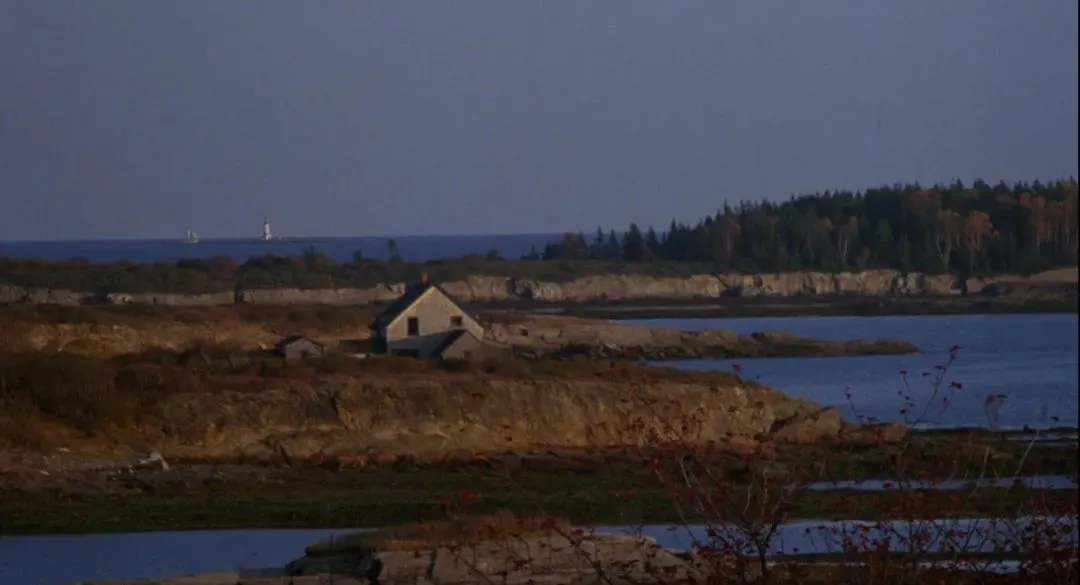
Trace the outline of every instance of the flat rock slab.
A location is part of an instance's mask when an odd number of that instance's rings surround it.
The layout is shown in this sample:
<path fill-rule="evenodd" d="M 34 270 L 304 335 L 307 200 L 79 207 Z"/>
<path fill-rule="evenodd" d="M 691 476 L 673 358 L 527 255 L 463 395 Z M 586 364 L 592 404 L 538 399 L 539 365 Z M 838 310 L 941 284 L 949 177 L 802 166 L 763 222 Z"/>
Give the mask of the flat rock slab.
<path fill-rule="evenodd" d="M 654 540 L 627 535 L 595 534 L 577 536 L 558 535 L 487 541 L 459 549 L 441 547 L 434 550 L 406 550 L 390 551 L 338 550 L 302 557 L 288 564 L 286 577 L 281 570 L 253 571 L 224 571 L 183 576 L 123 581 L 87 581 L 70 585 L 285 585 L 369 585 L 373 582 L 354 571 L 368 569 L 375 558 L 383 565 L 377 579 L 380 585 L 464 585 L 494 583 L 505 585 L 575 585 L 598 582 L 602 572 L 602 582 L 618 585 L 665 582 L 669 583 L 686 582 L 704 575 L 700 567 L 673 552 L 659 547 Z"/>
<path fill-rule="evenodd" d="M 552 534 L 538 537 L 510 538 L 487 541 L 461 548 L 439 547 L 432 550 L 400 550 L 375 552 L 363 550 L 328 551 L 306 556 L 289 563 L 285 571 L 291 575 L 303 576 L 335 574 L 361 578 L 377 563 L 382 564 L 377 578 L 380 584 L 438 583 L 442 585 L 498 582 L 507 585 L 534 583 L 552 585 L 569 585 L 589 580 L 596 582 L 598 569 L 613 581 L 639 583 L 653 581 L 660 577 L 669 581 L 685 581 L 700 572 L 688 560 L 658 546 L 653 540 L 634 536 L 605 534 L 569 535 Z"/>

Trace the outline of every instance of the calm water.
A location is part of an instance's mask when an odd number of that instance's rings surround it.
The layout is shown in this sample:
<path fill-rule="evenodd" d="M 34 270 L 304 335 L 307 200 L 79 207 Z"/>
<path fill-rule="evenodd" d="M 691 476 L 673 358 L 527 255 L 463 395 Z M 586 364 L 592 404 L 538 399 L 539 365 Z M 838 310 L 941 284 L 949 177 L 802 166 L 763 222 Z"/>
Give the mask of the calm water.
<path fill-rule="evenodd" d="M 947 379 L 960 382 L 963 388 L 949 394 L 953 404 L 945 412 L 932 411 L 931 423 L 944 426 L 985 425 L 990 418 L 1003 427 L 1077 426 L 1078 315 L 1059 315 L 757 318 L 733 319 L 653 320 L 657 324 L 690 329 L 731 328 L 743 333 L 766 330 L 784 330 L 811 337 L 841 340 L 894 338 L 910 340 L 926 350 L 926 355 L 847 358 L 689 361 L 675 364 L 690 369 L 730 369 L 737 362 L 743 373 L 795 396 L 803 396 L 824 404 L 842 404 L 848 387 L 862 413 L 894 421 L 903 403 L 897 393 L 903 386 L 899 371 L 907 369 L 915 397 L 922 404 L 932 391 L 921 374 L 944 362 L 951 344 L 962 347 Z M 0 537 L 0 582 L 24 585 L 56 585 L 91 579 L 125 579 L 239 568 L 278 567 L 301 554 L 304 546 L 342 531 L 318 530 L 249 530 L 69 536 Z M 835 547 L 834 536 L 817 528 L 820 520 L 789 524 L 777 542 L 776 549 L 825 552 Z M 693 537 L 700 537 L 701 529 L 672 531 L 667 527 L 648 527 L 644 532 L 667 546 L 686 546 Z M 987 413 L 986 398 L 993 395 L 1005 395 L 999 411 Z M 8 244 L 0 244 L 0 255 L 8 253 Z M 86 254 L 57 253 L 58 257 Z"/>
<path fill-rule="evenodd" d="M 68 584 L 84 580 L 131 579 L 223 570 L 280 567 L 289 561 L 302 555 L 305 546 L 343 532 L 338 530 L 227 530 L 223 531 L 196 531 L 12 537 L 0 537 L 0 583 L 16 585 L 51 585 Z"/>
<path fill-rule="evenodd" d="M 242 262 L 252 256 L 266 254 L 300 254 L 307 246 L 312 246 L 340 261 L 350 260 L 356 251 L 360 251 L 368 258 L 386 258 L 388 250 L 386 237 L 333 238 L 299 238 L 267 242 L 233 239 L 205 240 L 193 245 L 182 243 L 179 236 L 176 240 L 141 240 L 46 242 L 0 242 L 0 256 L 61 260 L 78 257 L 97 262 L 111 262 L 121 260 L 140 262 L 171 261 L 183 258 L 205 258 L 222 255 L 231 256 Z M 547 243 L 559 240 L 561 235 L 545 234 L 520 234 L 515 235 L 445 236 L 406 236 L 394 238 L 400 255 L 407 260 L 418 261 L 460 256 L 471 253 L 483 254 L 493 249 L 508 258 L 521 258 L 534 247 L 540 252 Z"/>
<path fill-rule="evenodd" d="M 280 568 L 290 560 L 302 555 L 305 546 L 343 531 L 309 530 L 236 530 L 232 531 L 196 531 L 64 536 L 0 537 L 0 573 L 5 584 L 30 585 L 58 585 L 74 583 L 81 580 L 132 579 L 234 569 Z M 882 534 L 882 528 L 863 522 L 836 522 L 824 520 L 808 520 L 785 524 L 771 543 L 772 553 L 805 554 L 838 552 L 842 535 L 861 525 L 872 526 L 871 537 Z M 695 540 L 703 541 L 707 538 L 704 527 L 645 526 L 635 527 L 596 527 L 597 532 L 641 534 L 655 539 L 663 547 L 688 549 Z M 963 533 L 997 534 L 1004 543 L 1009 540 L 1009 527 L 977 519 L 937 521 L 933 534 L 949 527 Z M 897 534 L 906 534 L 908 526 L 899 523 L 884 528 Z M 722 530 L 721 535 L 727 539 L 737 535 Z M 1075 526 L 1075 519 L 1062 519 L 1067 525 Z M 993 550 L 991 542 L 984 542 L 984 549 Z"/>
<path fill-rule="evenodd" d="M 745 377 L 756 379 L 794 396 L 809 398 L 822 404 L 844 405 L 847 390 L 861 413 L 883 420 L 900 420 L 904 402 L 898 392 L 905 389 L 900 372 L 907 369 L 909 385 L 919 407 L 928 404 L 933 386 L 923 374 L 946 362 L 950 345 L 960 345 L 958 357 L 948 372 L 947 380 L 960 382 L 962 389 L 945 392 L 952 404 L 941 413 L 940 395 L 925 421 L 928 426 L 986 426 L 992 422 L 1002 428 L 1077 426 L 1078 362 L 1078 322 L 1076 314 L 1038 315 L 979 315 L 945 316 L 737 318 L 727 319 L 662 319 L 643 322 L 686 329 L 729 328 L 745 333 L 767 330 L 783 330 L 810 337 L 838 340 L 855 339 L 904 339 L 918 344 L 926 353 L 922 355 L 894 356 L 686 361 L 666 364 L 694 370 L 730 370 L 737 362 Z M 987 407 L 989 396 L 1004 395 Z M 853 418 L 855 413 L 845 406 L 845 416 Z"/>

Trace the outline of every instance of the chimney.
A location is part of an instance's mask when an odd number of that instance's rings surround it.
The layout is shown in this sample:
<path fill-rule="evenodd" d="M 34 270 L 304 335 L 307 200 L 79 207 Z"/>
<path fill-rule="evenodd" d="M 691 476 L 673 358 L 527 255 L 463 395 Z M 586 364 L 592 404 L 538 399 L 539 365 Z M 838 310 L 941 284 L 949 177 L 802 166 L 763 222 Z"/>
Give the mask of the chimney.
<path fill-rule="evenodd" d="M 423 284 L 427 284 L 428 280 L 428 274 L 426 270 L 420 272 L 420 283 Z"/>

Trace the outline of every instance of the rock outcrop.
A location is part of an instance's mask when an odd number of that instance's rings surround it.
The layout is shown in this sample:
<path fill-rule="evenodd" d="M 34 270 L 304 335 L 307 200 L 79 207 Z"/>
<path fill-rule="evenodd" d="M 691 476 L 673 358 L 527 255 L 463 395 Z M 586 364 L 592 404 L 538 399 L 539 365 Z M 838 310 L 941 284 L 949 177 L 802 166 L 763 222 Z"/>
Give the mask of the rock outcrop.
<path fill-rule="evenodd" d="M 988 294 L 1003 290 L 1002 282 L 1013 287 L 1047 283 L 1037 275 L 1029 279 L 1011 276 L 961 281 L 951 275 L 932 275 L 891 270 L 869 270 L 858 272 L 827 273 L 799 272 L 764 274 L 703 274 L 686 277 L 660 277 L 641 275 L 592 275 L 566 281 L 549 281 L 480 275 L 440 284 L 461 302 L 504 302 L 511 301 L 578 302 L 617 301 L 649 299 L 685 300 L 732 297 L 899 296 L 934 296 L 978 293 L 986 288 Z M 366 304 L 389 301 L 399 296 L 405 283 L 388 283 L 365 288 L 315 289 L 278 288 L 270 289 L 247 289 L 202 295 L 155 293 L 112 293 L 106 294 L 0 285 L 0 303 L 43 303 L 76 304 L 98 303 L 123 304 L 138 303 L 183 306 L 203 306 L 235 303 L 282 304 L 318 303 L 346 305 Z"/>
<path fill-rule="evenodd" d="M 731 329 L 686 330 L 627 322 L 501 311 L 479 313 L 486 330 L 484 336 L 494 347 L 517 348 L 521 357 L 587 357 L 599 359 L 665 360 L 704 357 L 741 357 L 871 355 L 918 353 L 919 347 L 905 341 L 853 341 L 841 342 L 808 339 L 777 331 L 742 335 Z M 79 322 L 80 316 L 68 317 L 68 323 L 9 322 L 2 343 L 7 349 L 73 353 L 103 357 L 163 350 L 185 352 L 209 344 L 228 346 L 240 351 L 271 347 L 284 336 L 299 335 L 314 338 L 332 351 L 344 353 L 370 337 L 368 308 L 344 307 L 333 309 L 352 312 L 340 320 L 331 315 L 309 327 L 285 318 L 278 321 L 243 318 L 235 308 L 180 309 L 184 314 L 177 316 L 164 309 L 127 319 L 125 324 Z M 81 317 L 92 322 L 96 308 L 71 309 L 88 314 Z"/>
<path fill-rule="evenodd" d="M 598 377 L 517 379 L 478 374 L 447 374 L 382 377 L 327 376 L 313 383 L 297 381 L 288 386 L 259 390 L 171 394 L 160 398 L 139 428 L 138 445 L 153 445 L 165 459 L 249 459 L 269 461 L 295 461 L 338 457 L 355 461 L 392 459 L 401 456 L 440 460 L 456 454 L 495 456 L 511 452 L 544 452 L 552 450 L 622 449 L 674 440 L 696 444 L 713 444 L 738 449 L 754 446 L 774 436 L 792 442 L 811 442 L 841 436 L 842 421 L 809 400 L 792 398 L 759 384 L 730 382 L 721 387 L 706 381 L 639 382 Z"/>
<path fill-rule="evenodd" d="M 337 539 L 308 546 L 304 555 L 283 567 L 244 571 L 223 571 L 167 578 L 111 582 L 107 585 L 266 585 L 288 583 L 296 585 L 331 583 L 342 585 L 419 585 L 425 584 L 458 585 L 492 583 L 511 585 L 573 585 L 602 582 L 612 585 L 701 582 L 713 569 L 684 551 L 664 549 L 651 538 L 634 535 L 575 530 L 566 522 L 501 515 L 473 518 L 349 534 Z M 418 537 L 402 536 L 410 530 L 438 528 L 440 535 Z M 476 522 L 489 529 L 482 535 L 470 532 Z"/>
<path fill-rule="evenodd" d="M 492 312 L 484 319 L 486 338 L 498 344 L 515 347 L 521 357 L 585 357 L 597 359 L 638 359 L 645 360 L 690 359 L 701 357 L 777 357 L 904 354 L 917 353 L 921 350 L 912 343 L 896 340 L 854 340 L 839 342 L 811 339 L 780 331 L 757 332 L 750 335 L 740 335 L 733 329 L 682 330 L 674 328 L 595 319 L 586 319 L 562 316 L 501 314 Z"/>
<path fill-rule="evenodd" d="M 497 582 L 509 585 L 539 583 L 558 585 L 595 582 L 603 575 L 610 584 L 656 582 L 661 576 L 668 582 L 687 582 L 693 577 L 700 579 L 705 573 L 685 553 L 663 549 L 653 539 L 632 535 L 577 532 L 567 526 L 523 534 L 493 531 L 489 537 L 471 543 L 455 535 L 447 539 L 423 539 L 410 542 L 391 539 L 384 543 L 373 541 L 366 534 L 346 535 L 338 541 L 318 543 L 308 548 L 305 556 L 288 563 L 284 572 L 291 577 L 314 576 L 343 576 L 371 583 L 401 584 L 436 583 L 451 585 Z"/>

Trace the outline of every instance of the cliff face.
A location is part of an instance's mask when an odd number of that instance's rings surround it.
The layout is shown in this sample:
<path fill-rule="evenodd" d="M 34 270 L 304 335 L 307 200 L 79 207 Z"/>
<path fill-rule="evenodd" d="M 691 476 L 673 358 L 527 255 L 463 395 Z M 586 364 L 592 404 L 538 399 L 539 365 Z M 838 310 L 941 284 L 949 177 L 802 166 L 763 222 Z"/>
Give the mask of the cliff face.
<path fill-rule="evenodd" d="M 961 283 L 952 275 L 930 275 L 889 270 L 873 270 L 858 272 L 831 273 L 801 272 L 752 275 L 734 274 L 698 275 L 687 277 L 656 277 L 637 275 L 596 275 L 560 282 L 485 276 L 474 276 L 458 281 L 440 283 L 449 293 L 462 302 L 481 302 L 527 300 L 550 302 L 568 301 L 573 302 L 645 299 L 680 299 L 738 297 L 781 297 L 834 295 L 891 296 L 952 295 L 961 293 Z M 22 302 L 38 303 L 81 304 L 98 301 L 114 304 L 138 303 L 167 305 L 208 306 L 234 303 L 275 304 L 310 303 L 353 305 L 393 300 L 402 294 L 404 283 L 395 283 L 363 289 L 256 289 L 204 295 L 111 293 L 100 299 L 92 293 L 8 286 L 0 286 L 0 304 Z M 968 279 L 965 284 L 969 292 L 978 292 L 988 285 L 1040 283 L 1038 276 L 1028 279 L 1007 276 L 987 279 Z M 1075 270 L 1071 270 L 1071 282 L 1076 282 Z"/>
<path fill-rule="evenodd" d="M 893 295 L 951 294 L 957 292 L 954 277 L 904 274 L 894 271 L 869 271 L 857 273 L 794 273 L 759 275 L 698 275 L 684 278 L 631 275 L 596 275 L 565 282 L 556 282 L 484 276 L 475 276 L 459 281 L 440 283 L 447 291 L 463 302 L 530 300 L 551 302 L 644 299 L 677 299 L 768 296 L 808 296 L 832 294 Z M 0 303 L 30 302 L 35 303 L 80 304 L 99 301 L 115 304 L 135 303 L 198 306 L 229 304 L 236 302 L 263 304 L 309 303 L 342 304 L 364 304 L 394 299 L 401 294 L 405 284 L 395 283 L 364 289 L 259 289 L 206 295 L 110 293 L 99 299 L 94 293 L 8 286 L 0 286 Z M 981 288 L 983 282 L 969 282 L 969 287 Z"/>
<path fill-rule="evenodd" d="M 666 426 L 688 424 L 687 438 L 696 444 L 714 440 L 723 445 L 752 444 L 759 435 L 804 425 L 811 431 L 796 433 L 814 440 L 840 431 L 839 417 L 807 400 L 795 400 L 771 389 L 753 385 L 713 388 L 703 383 L 677 383 L 668 381 L 652 386 L 614 380 L 592 379 L 513 379 L 464 374 L 433 377 L 361 378 L 325 378 L 314 384 L 248 392 L 218 392 L 211 394 L 178 394 L 162 400 L 156 417 L 148 418 L 137 442 L 157 447 L 165 457 L 305 459 L 320 456 L 396 456 L 440 457 L 463 452 L 473 454 L 633 446 L 648 440 L 650 429 L 665 433 Z"/>

